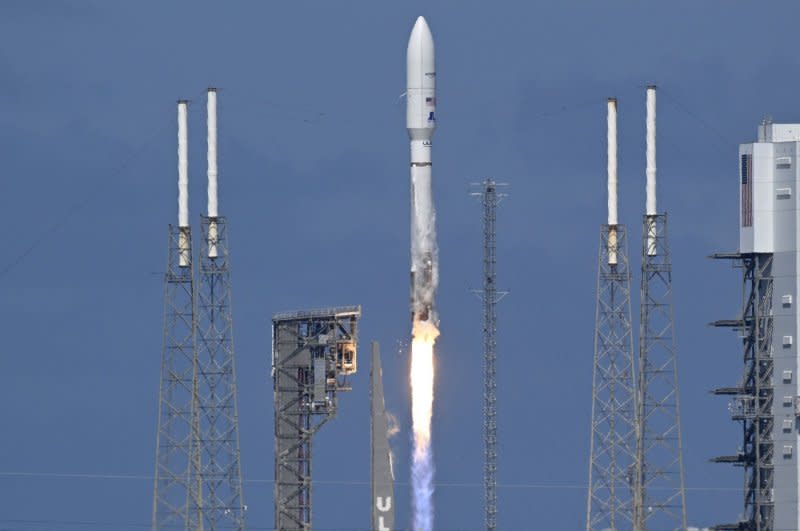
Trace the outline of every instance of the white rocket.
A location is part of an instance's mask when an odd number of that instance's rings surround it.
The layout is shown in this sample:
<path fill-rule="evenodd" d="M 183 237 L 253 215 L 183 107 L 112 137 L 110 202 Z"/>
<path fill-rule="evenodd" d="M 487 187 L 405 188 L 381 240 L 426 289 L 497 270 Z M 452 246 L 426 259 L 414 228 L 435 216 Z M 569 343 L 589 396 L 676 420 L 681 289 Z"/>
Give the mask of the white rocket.
<path fill-rule="evenodd" d="M 410 139 L 411 215 L 411 299 L 412 321 L 431 321 L 435 326 L 437 322 L 434 302 L 438 277 L 438 251 L 436 242 L 435 215 L 432 194 L 432 169 L 431 154 L 432 138 L 436 125 L 436 104 L 435 87 L 436 79 L 433 38 L 425 19 L 420 16 L 416 21 L 409 39 L 407 51 L 407 128 Z"/>

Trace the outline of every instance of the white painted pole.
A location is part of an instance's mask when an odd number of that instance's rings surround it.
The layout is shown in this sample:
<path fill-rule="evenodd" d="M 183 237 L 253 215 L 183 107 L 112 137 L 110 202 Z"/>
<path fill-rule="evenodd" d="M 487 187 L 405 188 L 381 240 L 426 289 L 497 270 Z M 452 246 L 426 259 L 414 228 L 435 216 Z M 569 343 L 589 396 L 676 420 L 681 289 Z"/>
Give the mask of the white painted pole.
<path fill-rule="evenodd" d="M 207 100 L 207 158 L 208 168 L 207 172 L 208 180 L 208 215 L 209 219 L 208 238 L 208 256 L 215 259 L 218 255 L 218 228 L 217 224 L 218 210 L 218 176 L 217 153 L 217 93 L 215 88 L 209 88 Z"/>
<path fill-rule="evenodd" d="M 184 268 L 191 264 L 190 250 L 190 241 L 188 205 L 188 148 L 187 101 L 181 99 L 178 103 L 178 193 L 179 259 L 179 265 Z"/>
<path fill-rule="evenodd" d="M 188 139 L 187 116 L 187 102 L 182 100 L 178 102 L 178 223 L 179 227 L 189 227 L 188 202 Z"/>
<path fill-rule="evenodd" d="M 646 214 L 649 216 L 657 215 L 656 190 L 656 87 L 652 85 L 647 87 L 647 97 L 646 108 L 647 112 L 646 125 L 646 160 L 647 164 L 646 171 Z"/>
<path fill-rule="evenodd" d="M 609 227 L 608 242 L 608 263 L 611 265 L 617 265 L 617 227 L 618 222 L 617 173 L 617 102 L 616 98 L 609 98 L 607 104 L 607 175 L 608 197 L 608 223 Z"/>
<path fill-rule="evenodd" d="M 208 88 L 207 115 L 207 137 L 208 151 L 207 155 L 208 167 L 208 217 L 213 218 L 218 217 L 218 207 L 217 184 L 218 173 L 217 160 L 217 94 L 214 88 Z"/>
<path fill-rule="evenodd" d="M 656 176 L 657 172 L 656 163 L 656 86 L 651 85 L 647 87 L 646 109 L 647 113 L 646 122 L 646 159 L 647 163 L 646 170 L 646 208 L 647 230 L 647 254 L 654 257 L 657 253 L 656 225 L 657 203 Z"/>

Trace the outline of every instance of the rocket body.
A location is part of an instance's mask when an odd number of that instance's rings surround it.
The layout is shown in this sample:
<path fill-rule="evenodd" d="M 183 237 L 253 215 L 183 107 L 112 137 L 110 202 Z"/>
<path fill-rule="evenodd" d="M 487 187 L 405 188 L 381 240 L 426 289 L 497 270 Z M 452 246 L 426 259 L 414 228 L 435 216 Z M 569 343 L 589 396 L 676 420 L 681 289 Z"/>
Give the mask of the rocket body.
<path fill-rule="evenodd" d="M 438 250 L 436 240 L 435 215 L 432 193 L 432 160 L 431 155 L 432 139 L 436 124 L 436 104 L 435 87 L 436 79 L 433 38 L 425 19 L 419 16 L 414 26 L 407 47 L 407 128 L 410 140 L 411 220 L 411 302 L 412 322 L 425 321 L 437 325 L 438 321 L 435 309 L 435 296 L 438 283 Z"/>

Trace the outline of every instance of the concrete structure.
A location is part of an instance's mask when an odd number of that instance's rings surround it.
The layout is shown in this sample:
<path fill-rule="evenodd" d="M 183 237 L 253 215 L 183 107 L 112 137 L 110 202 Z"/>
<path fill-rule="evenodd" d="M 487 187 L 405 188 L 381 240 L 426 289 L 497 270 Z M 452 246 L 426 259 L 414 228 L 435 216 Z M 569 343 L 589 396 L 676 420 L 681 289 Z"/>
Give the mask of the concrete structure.
<path fill-rule="evenodd" d="M 743 267 L 745 288 L 743 311 L 740 318 L 715 324 L 734 328 L 743 339 L 745 368 L 742 380 L 736 387 L 718 389 L 715 393 L 731 396 L 730 408 L 733 419 L 743 422 L 745 436 L 739 454 L 715 459 L 745 467 L 745 521 L 715 529 L 748 529 L 759 530 L 800 529 L 800 469 L 798 465 L 800 396 L 797 345 L 799 319 L 796 307 L 800 283 L 800 229 L 800 219 L 797 192 L 800 185 L 800 124 L 775 124 L 765 121 L 759 127 L 757 141 L 740 145 L 737 184 L 739 191 L 739 252 L 715 257 L 735 259 Z"/>
<path fill-rule="evenodd" d="M 312 438 L 325 422 L 336 416 L 338 392 L 350 390 L 346 377 L 357 371 L 357 322 L 361 315 L 360 305 L 274 314 L 272 321 L 272 370 L 275 416 L 275 478 L 274 495 L 276 531 L 310 531 L 312 524 Z"/>

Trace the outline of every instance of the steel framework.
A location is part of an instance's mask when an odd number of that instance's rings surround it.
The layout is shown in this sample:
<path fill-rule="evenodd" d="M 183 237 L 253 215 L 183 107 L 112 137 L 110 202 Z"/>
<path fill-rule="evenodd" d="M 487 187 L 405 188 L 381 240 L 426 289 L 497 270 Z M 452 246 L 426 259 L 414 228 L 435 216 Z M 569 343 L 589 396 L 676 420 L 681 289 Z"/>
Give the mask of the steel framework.
<path fill-rule="evenodd" d="M 168 252 L 167 267 L 164 279 L 164 315 L 156 457 L 152 527 L 154 531 L 169 529 L 194 530 L 197 523 L 197 509 L 200 505 L 197 484 L 193 479 L 197 477 L 199 464 L 198 460 L 196 402 L 197 367 L 194 275 L 191 260 L 191 228 L 170 226 L 168 232 Z"/>
<path fill-rule="evenodd" d="M 712 461 L 730 463 L 744 468 L 745 476 L 744 509 L 744 520 L 733 524 L 717 525 L 714 529 L 723 530 L 774 531 L 773 470 L 774 446 L 772 437 L 774 421 L 773 410 L 774 391 L 772 382 L 774 369 L 772 347 L 773 323 L 772 301 L 773 297 L 772 254 L 764 253 L 715 254 L 714 258 L 735 260 L 743 271 L 744 296 L 742 313 L 740 319 L 716 321 L 715 326 L 732 328 L 742 336 L 744 369 L 742 380 L 737 387 L 716 389 L 714 394 L 731 396 L 730 408 L 732 419 L 743 423 L 743 444 L 738 454 L 716 458 Z"/>
<path fill-rule="evenodd" d="M 357 323 L 362 311 L 359 306 L 275 314 L 272 321 L 272 372 L 274 391 L 275 423 L 275 531 L 310 531 L 312 524 L 312 438 L 324 423 L 336 415 L 338 392 L 351 390 L 345 378 L 357 371 Z"/>
<path fill-rule="evenodd" d="M 634 530 L 686 530 L 686 516 L 677 367 L 672 299 L 672 270 L 667 229 L 667 214 L 644 215 L 642 238 L 639 351 L 638 355 L 636 417 L 637 451 L 634 502 Z"/>
<path fill-rule="evenodd" d="M 231 279 L 227 224 L 225 217 L 202 217 L 202 243 L 199 264 L 199 285 L 197 291 L 198 410 L 200 463 L 198 479 L 202 501 L 200 512 L 203 530 L 212 531 L 222 529 L 240 531 L 245 528 L 240 455 L 236 378 L 231 305 Z"/>
<path fill-rule="evenodd" d="M 615 531 L 631 527 L 633 522 L 633 484 L 636 467 L 635 399 L 636 395 L 630 298 L 630 274 L 627 249 L 626 231 L 624 225 L 603 225 L 601 229 L 597 283 L 597 298 L 594 349 L 593 387 L 589 476 L 586 525 L 587 531 L 611 529 Z"/>
<path fill-rule="evenodd" d="M 504 185 L 488 178 L 481 183 L 481 191 L 472 194 L 481 197 L 483 209 L 483 289 L 476 291 L 483 303 L 483 377 L 484 381 L 483 408 L 484 424 L 483 428 L 484 458 L 484 496 L 485 524 L 487 531 L 495 531 L 497 527 L 497 500 L 496 461 L 497 457 L 496 382 L 496 305 L 508 292 L 497 290 L 496 279 L 496 213 L 499 200 L 506 195 L 497 192 L 497 188 Z"/>

